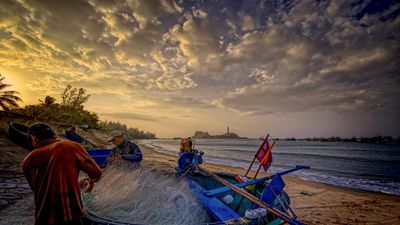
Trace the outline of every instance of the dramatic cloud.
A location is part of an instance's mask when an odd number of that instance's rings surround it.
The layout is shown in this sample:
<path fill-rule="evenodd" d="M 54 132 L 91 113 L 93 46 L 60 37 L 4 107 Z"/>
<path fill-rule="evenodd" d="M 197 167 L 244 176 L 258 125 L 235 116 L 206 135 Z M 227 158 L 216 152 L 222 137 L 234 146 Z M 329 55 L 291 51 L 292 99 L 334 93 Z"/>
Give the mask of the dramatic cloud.
<path fill-rule="evenodd" d="M 251 85 L 246 84 L 218 100 L 218 105 L 234 109 L 238 111 L 256 113 L 279 113 L 314 110 L 350 110 L 366 112 L 385 108 L 399 111 L 398 105 L 399 99 L 399 63 L 398 59 L 399 47 L 399 30 L 394 28 L 400 21 L 397 16 L 392 16 L 399 8 L 399 4 L 372 15 L 365 12 L 361 15 L 364 9 L 360 6 L 352 8 L 344 4 L 325 4 L 303 1 L 288 8 L 282 8 L 275 13 L 281 16 L 267 21 L 265 30 L 245 33 L 238 42 L 229 44 L 227 57 L 231 64 L 235 64 L 234 70 L 249 75 L 248 77 L 241 75 L 237 79 L 245 79 L 254 78 Z M 369 23 L 365 24 L 366 19 Z"/>
<path fill-rule="evenodd" d="M 338 128 L 334 132 L 343 133 L 350 129 L 354 132 L 389 132 L 394 135 L 400 135 L 400 120 L 397 116 L 400 112 L 400 53 L 400 3 L 393 1 L 346 1 L 342 0 L 322 1 L 191 1 L 160 0 L 156 1 L 78 0 L 65 1 L 1 0 L 0 5 L 0 69 L 10 72 L 9 76 L 21 82 L 17 85 L 22 93 L 33 93 L 34 101 L 47 95 L 57 96 L 68 84 L 87 89 L 92 95 L 88 107 L 104 117 L 139 121 L 164 136 L 187 135 L 181 133 L 196 129 L 202 122 L 189 122 L 190 118 L 206 120 L 210 128 L 225 127 L 227 122 L 237 127 L 252 123 L 253 128 L 244 128 L 250 137 L 259 133 L 248 131 L 260 129 L 261 125 L 256 120 L 266 120 L 276 128 L 271 118 L 288 119 L 296 115 L 303 115 L 304 120 L 310 120 L 306 115 L 323 114 L 324 123 L 328 127 L 340 121 L 357 121 L 352 125 L 358 128 Z M 382 125 L 362 123 L 365 118 L 377 115 L 382 118 Z M 324 134 L 323 128 L 315 126 L 315 135 Z M 303 135 L 301 126 L 293 135 Z M 172 134 L 166 126 L 174 126 Z M 279 134 L 284 136 L 286 131 L 282 128 Z"/>

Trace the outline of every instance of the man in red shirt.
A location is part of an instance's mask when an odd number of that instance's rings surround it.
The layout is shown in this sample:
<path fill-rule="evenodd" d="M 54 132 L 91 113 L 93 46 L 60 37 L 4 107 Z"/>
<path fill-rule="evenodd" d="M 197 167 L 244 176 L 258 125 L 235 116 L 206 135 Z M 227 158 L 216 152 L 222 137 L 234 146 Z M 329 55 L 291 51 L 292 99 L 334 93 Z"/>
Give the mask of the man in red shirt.
<path fill-rule="evenodd" d="M 36 123 L 28 129 L 28 134 L 31 136 L 33 145 L 35 148 L 23 161 L 22 166 L 25 176 L 30 186 L 34 193 L 35 201 L 35 225 L 78 225 L 85 224 L 85 215 L 83 207 L 78 179 L 80 170 L 84 172 L 90 177 L 83 184 L 89 192 L 93 187 L 93 183 L 99 180 L 102 174 L 101 169 L 80 144 L 70 141 L 60 141 L 49 126 L 43 123 Z"/>

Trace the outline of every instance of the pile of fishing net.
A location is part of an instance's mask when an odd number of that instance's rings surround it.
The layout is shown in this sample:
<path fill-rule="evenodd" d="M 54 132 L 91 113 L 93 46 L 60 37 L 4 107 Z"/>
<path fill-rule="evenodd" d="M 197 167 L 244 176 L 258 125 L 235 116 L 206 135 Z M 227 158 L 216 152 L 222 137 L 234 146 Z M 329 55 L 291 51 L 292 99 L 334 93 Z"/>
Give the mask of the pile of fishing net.
<path fill-rule="evenodd" d="M 95 184 L 95 187 L 92 192 L 83 194 L 84 208 L 102 218 L 117 222 L 121 222 L 143 224 L 167 224 L 172 225 L 201 224 L 209 221 L 207 213 L 197 201 L 193 195 L 186 180 L 177 178 L 175 174 L 162 172 L 158 171 L 154 168 L 143 167 L 139 165 L 134 166 L 129 163 L 120 162 L 112 165 L 104 170 L 101 180 Z"/>

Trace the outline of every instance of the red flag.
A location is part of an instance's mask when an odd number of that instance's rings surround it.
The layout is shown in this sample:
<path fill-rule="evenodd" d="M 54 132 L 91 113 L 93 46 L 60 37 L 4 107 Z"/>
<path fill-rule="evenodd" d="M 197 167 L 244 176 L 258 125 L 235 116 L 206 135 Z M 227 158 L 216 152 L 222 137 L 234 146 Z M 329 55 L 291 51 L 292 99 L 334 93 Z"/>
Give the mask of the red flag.
<path fill-rule="evenodd" d="M 270 166 L 272 162 L 272 156 L 271 151 L 273 146 L 274 145 L 270 146 L 268 141 L 268 137 L 266 137 L 261 146 L 260 146 L 256 157 L 260 163 L 263 167 L 265 172 L 267 171 Z"/>

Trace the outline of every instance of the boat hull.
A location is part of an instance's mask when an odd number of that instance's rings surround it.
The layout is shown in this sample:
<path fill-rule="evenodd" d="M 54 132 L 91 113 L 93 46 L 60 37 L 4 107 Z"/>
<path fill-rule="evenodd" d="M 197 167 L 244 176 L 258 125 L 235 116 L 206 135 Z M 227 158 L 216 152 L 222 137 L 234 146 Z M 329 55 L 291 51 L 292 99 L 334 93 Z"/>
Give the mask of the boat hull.
<path fill-rule="evenodd" d="M 279 224 L 282 220 L 269 213 L 262 218 L 252 219 L 246 218 L 246 211 L 258 208 L 258 206 L 249 200 L 232 190 L 213 195 L 207 195 L 207 193 L 212 193 L 212 191 L 226 186 L 211 178 L 200 173 L 196 173 L 188 177 L 190 181 L 190 186 L 192 189 L 194 194 L 199 201 L 209 213 L 213 223 L 226 224 L 253 224 L 260 219 L 266 221 L 270 221 L 260 224 Z M 262 195 L 265 187 L 264 183 L 258 183 L 248 188 L 248 192 L 260 199 Z M 233 184 L 239 183 L 233 174 L 221 173 L 217 173 L 218 176 Z M 275 208 L 277 206 L 275 202 L 274 204 Z M 226 199 L 232 200 L 227 202 Z"/>
<path fill-rule="evenodd" d="M 66 138 L 67 138 L 72 141 L 82 144 L 85 140 L 84 138 L 77 134 L 69 130 L 66 130 L 65 133 Z"/>
<path fill-rule="evenodd" d="M 34 149 L 31 139 L 27 132 L 28 132 L 28 127 L 24 125 L 15 122 L 11 122 L 9 125 L 9 129 L 8 131 L 9 137 L 12 142 L 25 149 L 30 151 Z"/>
<path fill-rule="evenodd" d="M 111 149 L 92 149 L 87 151 L 89 155 L 93 158 L 100 167 L 106 167 L 107 165 L 107 159 L 108 157 L 111 153 Z"/>

